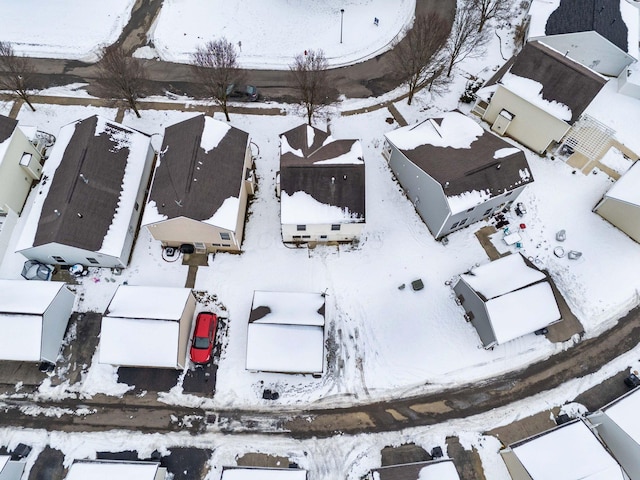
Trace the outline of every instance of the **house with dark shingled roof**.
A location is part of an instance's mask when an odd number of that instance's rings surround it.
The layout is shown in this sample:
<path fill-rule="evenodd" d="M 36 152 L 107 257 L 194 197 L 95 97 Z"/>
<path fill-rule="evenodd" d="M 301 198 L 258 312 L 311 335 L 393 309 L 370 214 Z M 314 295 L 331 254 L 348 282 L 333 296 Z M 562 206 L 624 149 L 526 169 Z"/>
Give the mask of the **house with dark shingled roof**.
<path fill-rule="evenodd" d="M 207 116 L 200 115 L 165 128 L 164 138 L 142 222 L 148 229 L 153 237 L 165 246 L 178 247 L 192 244 L 194 253 L 202 253 L 220 251 L 239 252 L 242 244 L 248 198 L 255 190 L 253 163 L 249 134 L 241 130 Z"/>
<path fill-rule="evenodd" d="M 43 175 L 32 207 L 16 247 L 26 258 L 48 264 L 67 265 L 79 264 L 100 267 L 126 267 L 131 253 L 155 156 L 149 135 L 95 115 L 85 119 L 76 121 L 62 127 L 43 170 Z"/>
<path fill-rule="evenodd" d="M 361 143 L 357 140 L 334 139 L 330 134 L 314 127 L 303 124 L 280 135 L 280 169 L 277 181 L 277 192 L 280 197 L 282 234 L 283 242 L 349 242 L 359 238 L 365 223 L 365 167 Z"/>
<path fill-rule="evenodd" d="M 528 42 L 518 55 L 510 59 L 477 93 L 478 98 L 472 111 L 491 125 L 492 131 L 502 136 L 509 136 L 539 154 L 543 154 L 559 142 L 578 119 L 607 82 L 606 78 L 570 58 L 563 55 L 541 42 Z"/>
<path fill-rule="evenodd" d="M 438 239 L 485 218 L 511 205 L 533 178 L 523 151 L 484 129 L 472 119 L 456 111 L 444 113 L 441 118 L 431 118 L 387 133 L 383 154 L 400 185 L 434 237 Z"/>

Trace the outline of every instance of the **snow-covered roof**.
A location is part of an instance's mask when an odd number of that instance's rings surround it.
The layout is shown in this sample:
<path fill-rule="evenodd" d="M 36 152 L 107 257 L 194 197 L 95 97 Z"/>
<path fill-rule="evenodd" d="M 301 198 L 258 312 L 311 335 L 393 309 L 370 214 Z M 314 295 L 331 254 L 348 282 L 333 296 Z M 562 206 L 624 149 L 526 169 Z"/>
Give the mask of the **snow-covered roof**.
<path fill-rule="evenodd" d="M 640 205 L 640 188 L 638 187 L 640 184 L 640 161 L 636 161 L 627 171 L 624 175 L 617 180 L 606 193 L 604 196 L 610 198 L 635 205 Z"/>
<path fill-rule="evenodd" d="M 562 480 L 623 480 L 625 477 L 621 468 L 583 421 L 578 420 L 561 426 L 512 447 L 513 451 L 532 479 L 537 480 L 547 479 Z"/>
<path fill-rule="evenodd" d="M 54 299 L 65 285 L 63 282 L 55 282 L 16 280 L 0 280 L 0 313 L 10 313 L 40 315 L 44 313 Z"/>
<path fill-rule="evenodd" d="M 161 320 L 179 320 L 183 314 L 191 293 L 191 289 L 174 287 L 136 286 L 120 285 L 110 302 L 105 315 L 111 317 L 120 317 Z"/>
<path fill-rule="evenodd" d="M 443 461 L 441 462 L 433 463 L 426 466 L 421 469 L 417 480 L 459 480 L 460 478 L 452 461 Z"/>
<path fill-rule="evenodd" d="M 224 468 L 222 475 L 221 480 L 307 480 L 307 473 L 305 470 L 295 469 L 275 468 L 271 469 L 255 468 Z"/>
<path fill-rule="evenodd" d="M 477 122 L 457 111 L 443 113 L 441 118 L 430 118 L 419 123 L 399 128 L 386 134 L 387 140 L 409 160 L 441 185 L 450 210 L 454 214 L 476 206 L 496 195 L 509 191 L 533 181 L 526 158 L 523 152 L 497 136 L 483 129 Z"/>
<path fill-rule="evenodd" d="M 157 480 L 156 475 L 159 467 L 158 463 L 136 462 L 100 461 L 92 461 L 82 462 L 72 463 L 65 480 Z"/>
<path fill-rule="evenodd" d="M 545 279 L 545 274 L 539 270 L 526 264 L 525 260 L 521 254 L 512 254 L 474 268 L 468 273 L 462 274 L 461 277 L 469 286 L 488 300 L 522 288 Z"/>
<path fill-rule="evenodd" d="M 6 360 L 25 361 L 41 361 L 41 349 L 43 329 L 42 317 L 35 315 L 5 314 L 0 314 L 0 359 Z"/>
<path fill-rule="evenodd" d="M 324 298 L 321 294 L 288 292 L 267 292 L 255 291 L 247 335 L 247 353 L 246 366 L 247 370 L 268 371 L 286 373 L 322 373 L 324 363 Z"/>
<path fill-rule="evenodd" d="M 635 442 L 640 446 L 640 415 L 637 414 L 640 410 L 640 389 L 635 389 L 603 409 L 603 412 L 621 428 Z"/>
<path fill-rule="evenodd" d="M 16 248 L 18 251 L 50 243 L 59 243 L 117 257 L 121 256 L 127 237 L 127 232 L 143 177 L 150 149 L 150 137 L 133 129 L 98 116 L 94 116 L 62 126 L 49 157 L 43 168 L 43 178 L 48 178 L 47 182 L 41 182 L 31 210 Z"/>
<path fill-rule="evenodd" d="M 2 472 L 2 471 L 11 458 L 10 456 L 2 455 L 0 455 L 0 472 Z"/>
<path fill-rule="evenodd" d="M 177 368 L 178 362 L 180 324 L 175 321 L 112 317 L 104 316 L 102 320 L 99 349 L 99 361 L 106 364 L 128 366 L 139 366 L 169 368 Z"/>
<path fill-rule="evenodd" d="M 570 121 L 572 117 L 571 109 L 568 106 L 553 100 L 546 100 L 543 96 L 543 85 L 537 81 L 515 75 L 509 71 L 501 78 L 501 84 L 510 91 L 555 117 L 565 121 Z"/>
<path fill-rule="evenodd" d="M 372 470 L 374 480 L 393 480 L 397 479 L 422 480 L 460 480 L 454 464 L 452 460 L 447 459 L 443 460 L 437 460 L 425 462 L 419 462 L 386 466 Z"/>
<path fill-rule="evenodd" d="M 239 215 L 241 186 L 245 178 L 244 164 L 249 142 L 249 135 L 241 130 L 207 116 L 200 115 L 165 128 L 165 133 L 148 200 L 143 217 L 142 224 L 147 225 L 174 218 L 183 217 L 195 220 L 232 231 L 236 230 Z"/>

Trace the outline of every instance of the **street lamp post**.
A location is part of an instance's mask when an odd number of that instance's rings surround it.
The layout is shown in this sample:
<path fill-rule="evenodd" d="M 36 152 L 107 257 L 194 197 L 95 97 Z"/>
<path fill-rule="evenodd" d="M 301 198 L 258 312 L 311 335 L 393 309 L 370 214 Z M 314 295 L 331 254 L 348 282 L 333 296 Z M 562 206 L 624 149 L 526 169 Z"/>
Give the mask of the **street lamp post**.
<path fill-rule="evenodd" d="M 341 19 L 340 36 L 340 42 L 342 45 L 343 35 L 343 24 L 344 8 L 343 8 L 340 10 L 341 14 Z"/>

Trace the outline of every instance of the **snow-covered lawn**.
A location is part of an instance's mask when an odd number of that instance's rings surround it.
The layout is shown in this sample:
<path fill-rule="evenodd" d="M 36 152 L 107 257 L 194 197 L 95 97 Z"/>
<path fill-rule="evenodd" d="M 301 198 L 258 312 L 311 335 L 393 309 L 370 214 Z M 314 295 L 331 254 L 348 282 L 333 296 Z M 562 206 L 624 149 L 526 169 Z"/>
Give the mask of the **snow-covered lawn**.
<path fill-rule="evenodd" d="M 0 0 L 0 41 L 11 42 L 17 53 L 35 57 L 47 57 L 97 61 L 99 49 L 116 41 L 129 19 L 135 0 L 110 0 L 106 2 L 79 0 L 56 0 L 52 1 L 32 0 Z"/>
<path fill-rule="evenodd" d="M 0 115 L 4 115 L 7 116 L 10 112 L 14 102 L 0 101 Z"/>

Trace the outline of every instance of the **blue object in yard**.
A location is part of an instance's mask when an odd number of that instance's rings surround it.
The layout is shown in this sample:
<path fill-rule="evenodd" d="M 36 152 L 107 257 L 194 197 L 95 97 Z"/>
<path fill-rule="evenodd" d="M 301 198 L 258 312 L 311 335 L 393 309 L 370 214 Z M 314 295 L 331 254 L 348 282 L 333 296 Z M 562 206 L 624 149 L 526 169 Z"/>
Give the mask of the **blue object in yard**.
<path fill-rule="evenodd" d="M 521 242 L 517 242 L 516 244 L 516 248 L 522 248 L 522 244 Z"/>

